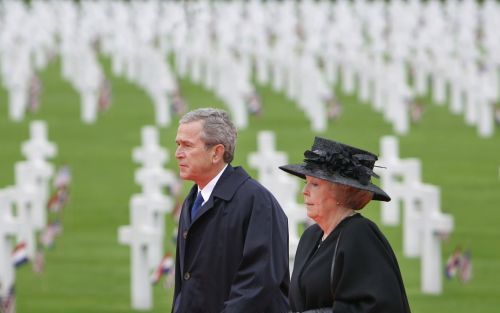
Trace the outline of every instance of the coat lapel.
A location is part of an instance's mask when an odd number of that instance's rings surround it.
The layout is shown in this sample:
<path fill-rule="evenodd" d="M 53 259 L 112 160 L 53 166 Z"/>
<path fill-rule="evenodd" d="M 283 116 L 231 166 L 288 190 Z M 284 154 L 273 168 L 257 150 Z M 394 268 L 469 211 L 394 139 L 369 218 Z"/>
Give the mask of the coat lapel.
<path fill-rule="evenodd" d="M 191 223 L 190 213 L 193 202 L 194 202 L 198 187 L 195 184 L 191 189 L 183 204 L 181 211 L 181 215 L 179 221 L 180 225 L 179 226 L 179 231 L 180 229 L 179 235 L 182 236 L 182 232 L 189 230 Z M 177 242 L 183 242 L 183 244 L 180 244 L 179 247 L 180 260 L 182 260 L 180 263 L 180 273 L 184 273 L 184 263 L 185 251 L 186 247 L 183 240 Z"/>
<path fill-rule="evenodd" d="M 236 191 L 239 187 L 245 180 L 249 178 L 249 175 L 240 167 L 233 168 L 231 165 L 228 165 L 224 172 L 221 176 L 214 189 L 210 197 L 201 207 L 196 217 L 191 223 L 191 226 L 206 213 L 214 207 L 214 198 L 216 197 L 227 201 L 231 199 Z M 191 204 L 194 198 L 190 202 L 189 209 L 191 206 Z"/>

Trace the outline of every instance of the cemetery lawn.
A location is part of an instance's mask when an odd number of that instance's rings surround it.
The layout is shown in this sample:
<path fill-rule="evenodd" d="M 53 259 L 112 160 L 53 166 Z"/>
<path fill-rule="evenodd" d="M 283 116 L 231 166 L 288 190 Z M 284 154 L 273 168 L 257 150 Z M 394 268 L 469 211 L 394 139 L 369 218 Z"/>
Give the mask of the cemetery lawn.
<path fill-rule="evenodd" d="M 71 166 L 73 177 L 70 202 L 64 211 L 62 235 L 56 239 L 55 246 L 46 252 L 46 269 L 41 275 L 33 273 L 29 264 L 17 270 L 16 292 L 18 313 L 121 313 L 134 312 L 130 306 L 130 248 L 118 243 L 117 232 L 118 226 L 129 224 L 129 202 L 131 195 L 140 191 L 134 180 L 134 171 L 139 167 L 131 159 L 132 149 L 140 145 L 140 128 L 154 122 L 153 105 L 144 92 L 124 79 L 110 76 L 113 90 L 113 103 L 109 111 L 100 114 L 95 125 L 84 125 L 80 120 L 80 98 L 70 85 L 61 79 L 59 62 L 55 62 L 40 74 L 43 82 L 42 105 L 38 113 L 29 113 L 23 122 L 15 123 L 8 119 L 6 89 L 0 89 L 0 188 L 14 184 L 14 163 L 22 160 L 21 143 L 29 138 L 29 121 L 40 119 L 47 121 L 50 140 L 58 145 L 58 156 L 52 163 L 56 166 L 66 163 Z M 500 226 L 500 129 L 489 139 L 479 139 L 474 128 L 465 126 L 462 116 L 453 116 L 446 108 L 427 103 L 422 123 L 412 126 L 409 135 L 399 137 L 401 158 L 416 157 L 422 160 L 424 182 L 440 186 L 442 193 L 442 211 L 454 215 L 455 228 L 449 239 L 442 244 L 443 263 L 457 244 L 472 250 L 473 280 L 466 284 L 444 278 L 444 293 L 440 296 L 423 295 L 420 290 L 420 260 L 403 258 L 401 245 L 402 227 L 385 227 L 380 224 L 380 205 L 373 202 L 361 213 L 377 222 L 393 246 L 399 261 L 412 311 L 418 313 L 446 312 L 463 313 L 477 312 L 488 313 L 498 312 L 500 305 Z M 303 114 L 296 105 L 268 88 L 260 86 L 258 90 L 263 101 L 264 113 L 259 117 L 251 116 L 249 129 L 240 131 L 234 165 L 243 165 L 255 177 L 257 173 L 246 165 L 247 154 L 256 150 L 256 135 L 259 130 L 272 130 L 276 133 L 277 149 L 288 153 L 291 163 L 301 162 L 303 151 L 311 146 L 314 134 Z M 393 133 L 391 127 L 367 104 L 361 104 L 354 97 L 338 94 L 345 107 L 340 121 L 331 122 L 323 136 L 373 151 L 379 152 L 379 137 Z M 186 81 L 181 81 L 181 89 L 191 108 L 207 106 L 224 107 L 211 93 Z M 154 287 L 154 308 L 149 312 L 170 312 L 173 289 L 159 285 Z M 171 126 L 160 131 L 160 142 L 170 153 L 169 169 L 177 170 L 173 158 L 177 122 L 174 118 Z M 168 216 L 165 249 L 175 252 L 173 221 Z M 184 194 L 192 184 L 184 183 Z M 109 74 L 109 63 L 102 60 Z"/>

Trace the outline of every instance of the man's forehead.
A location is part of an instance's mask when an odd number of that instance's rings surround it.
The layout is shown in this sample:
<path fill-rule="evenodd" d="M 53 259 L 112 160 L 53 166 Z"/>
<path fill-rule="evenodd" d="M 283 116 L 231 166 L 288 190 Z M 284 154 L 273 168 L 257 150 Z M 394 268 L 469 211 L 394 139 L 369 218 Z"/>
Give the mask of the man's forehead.
<path fill-rule="evenodd" d="M 179 125 L 179 126 L 176 137 L 176 141 L 189 142 L 193 143 L 202 140 L 200 139 L 201 133 L 201 129 L 198 125 L 194 125 L 194 123 L 186 123 Z"/>

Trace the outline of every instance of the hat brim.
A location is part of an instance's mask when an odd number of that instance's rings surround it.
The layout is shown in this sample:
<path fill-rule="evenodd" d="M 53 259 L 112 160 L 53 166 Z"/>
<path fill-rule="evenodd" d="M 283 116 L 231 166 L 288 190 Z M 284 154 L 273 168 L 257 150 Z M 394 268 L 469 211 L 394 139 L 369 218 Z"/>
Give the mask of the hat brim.
<path fill-rule="evenodd" d="M 356 188 L 373 192 L 373 200 L 389 202 L 391 199 L 382 189 L 375 185 L 371 183 L 364 185 L 360 183 L 356 180 L 345 177 L 338 174 L 331 175 L 333 174 L 331 172 L 327 172 L 319 168 L 314 169 L 306 168 L 305 164 L 291 164 L 278 167 L 282 170 L 288 173 L 301 178 L 305 179 L 307 175 L 329 181 L 335 183 L 346 185 Z"/>

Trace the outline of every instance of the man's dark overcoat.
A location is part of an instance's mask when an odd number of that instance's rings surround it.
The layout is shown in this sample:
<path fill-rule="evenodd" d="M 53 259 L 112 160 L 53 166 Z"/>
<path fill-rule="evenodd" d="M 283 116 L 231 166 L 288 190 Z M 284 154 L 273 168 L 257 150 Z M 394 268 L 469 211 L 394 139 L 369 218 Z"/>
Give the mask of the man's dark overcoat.
<path fill-rule="evenodd" d="M 268 190 L 254 180 L 241 168 L 228 165 L 215 187 L 210 197 L 200 210 L 197 216 L 191 221 L 190 210 L 196 196 L 198 186 L 194 185 L 183 204 L 179 222 L 177 242 L 174 302 L 172 312 L 177 313 L 251 313 L 281 313 L 289 311 L 287 298 L 289 283 L 288 254 L 288 229 L 287 218 L 277 201 Z"/>

